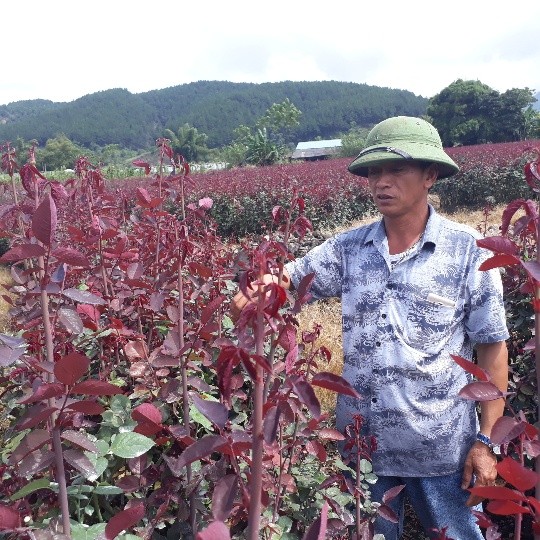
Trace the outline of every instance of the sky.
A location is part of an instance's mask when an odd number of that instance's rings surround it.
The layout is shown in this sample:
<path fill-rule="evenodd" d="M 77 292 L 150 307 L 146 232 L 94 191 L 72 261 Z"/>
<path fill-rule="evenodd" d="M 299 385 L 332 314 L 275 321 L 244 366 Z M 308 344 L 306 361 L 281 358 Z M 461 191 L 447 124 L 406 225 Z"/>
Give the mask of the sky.
<path fill-rule="evenodd" d="M 203 80 L 240 82 L 319 81 L 329 80 L 361 83 L 410 91 L 417 95 L 431 98 L 457 79 L 478 80 L 500 92 L 513 88 L 528 88 L 540 93 L 540 40 L 538 36 L 539 0 L 515 0 L 511 2 L 476 0 L 384 0 L 285 1 L 225 0 L 7 0 L 0 11 L 0 42 L 2 54 L 2 74 L 0 78 L 0 105 L 27 99 L 46 99 L 58 102 L 67 102 L 97 91 L 121 88 L 137 93 Z"/>

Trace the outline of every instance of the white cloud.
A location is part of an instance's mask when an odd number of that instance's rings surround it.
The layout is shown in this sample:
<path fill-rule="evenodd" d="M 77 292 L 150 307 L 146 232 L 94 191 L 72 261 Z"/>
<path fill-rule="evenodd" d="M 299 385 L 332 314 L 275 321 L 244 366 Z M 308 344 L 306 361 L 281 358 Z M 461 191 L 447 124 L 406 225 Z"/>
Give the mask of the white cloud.
<path fill-rule="evenodd" d="M 182 2 L 175 0 L 148 3 L 141 0 L 28 0 L 24 2 L 9 2 L 2 10 L 3 75 L 0 84 L 0 103 L 39 98 L 68 101 L 92 92 L 118 87 L 138 92 L 201 80 L 226 80 L 238 82 L 272 82 L 286 80 L 336 80 L 405 89 L 429 98 L 458 78 L 480 80 L 499 91 L 514 87 L 540 89 L 540 49 L 537 45 L 536 27 L 540 12 L 540 1 L 521 0 L 518 6 L 459 0 L 444 4 L 421 0 L 352 3 L 340 0 L 327 4 L 275 0 L 271 4 L 256 6 L 251 0 Z"/>

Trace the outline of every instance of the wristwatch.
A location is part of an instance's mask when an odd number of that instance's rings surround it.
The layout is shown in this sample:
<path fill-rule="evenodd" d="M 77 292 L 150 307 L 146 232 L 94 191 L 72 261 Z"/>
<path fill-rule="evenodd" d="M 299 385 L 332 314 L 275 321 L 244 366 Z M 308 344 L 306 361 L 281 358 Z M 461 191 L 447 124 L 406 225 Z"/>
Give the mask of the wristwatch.
<path fill-rule="evenodd" d="M 492 452 L 496 454 L 500 454 L 500 446 L 498 445 L 494 445 L 489 437 L 480 432 L 478 432 L 476 436 L 476 440 L 484 444 L 489 447 Z"/>

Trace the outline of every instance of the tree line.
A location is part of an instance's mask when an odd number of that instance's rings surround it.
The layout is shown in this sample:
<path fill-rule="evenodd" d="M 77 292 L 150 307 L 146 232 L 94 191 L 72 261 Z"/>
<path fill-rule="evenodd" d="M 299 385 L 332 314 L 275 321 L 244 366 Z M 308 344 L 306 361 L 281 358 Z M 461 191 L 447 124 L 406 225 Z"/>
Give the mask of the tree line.
<path fill-rule="evenodd" d="M 536 100 L 531 89 L 511 89 L 501 94 L 479 81 L 466 81 L 459 79 L 429 100 L 405 91 L 344 82 L 292 82 L 255 84 L 205 81 L 137 94 L 120 89 L 97 92 L 66 104 L 42 100 L 21 101 L 0 107 L 0 141 L 11 140 L 19 156 L 24 156 L 31 145 L 35 145 L 39 167 L 46 170 L 70 168 L 77 156 L 84 154 L 97 162 L 121 169 L 135 157 L 151 152 L 156 138 L 165 137 L 171 141 L 172 148 L 190 161 L 224 161 L 233 165 L 244 164 L 267 165 L 287 158 L 297 141 L 342 138 L 342 155 L 351 156 L 358 152 L 370 127 L 384 118 L 397 115 L 423 116 L 437 127 L 446 146 L 512 141 L 540 137 L 539 112 L 533 108 Z"/>

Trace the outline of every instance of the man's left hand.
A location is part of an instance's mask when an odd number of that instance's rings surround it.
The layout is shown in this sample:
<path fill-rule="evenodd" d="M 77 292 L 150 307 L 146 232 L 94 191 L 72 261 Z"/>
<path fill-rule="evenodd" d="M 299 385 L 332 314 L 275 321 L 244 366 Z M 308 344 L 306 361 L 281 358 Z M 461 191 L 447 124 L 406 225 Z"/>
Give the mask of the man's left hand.
<path fill-rule="evenodd" d="M 497 471 L 496 469 L 497 459 L 489 447 L 481 442 L 477 441 L 473 445 L 466 458 L 462 480 L 462 489 L 467 489 L 471 486 L 471 482 L 474 474 L 475 480 L 474 487 L 485 486 L 494 486 L 497 476 Z M 471 494 L 466 504 L 470 507 L 477 505 L 484 499 L 477 495 Z"/>

